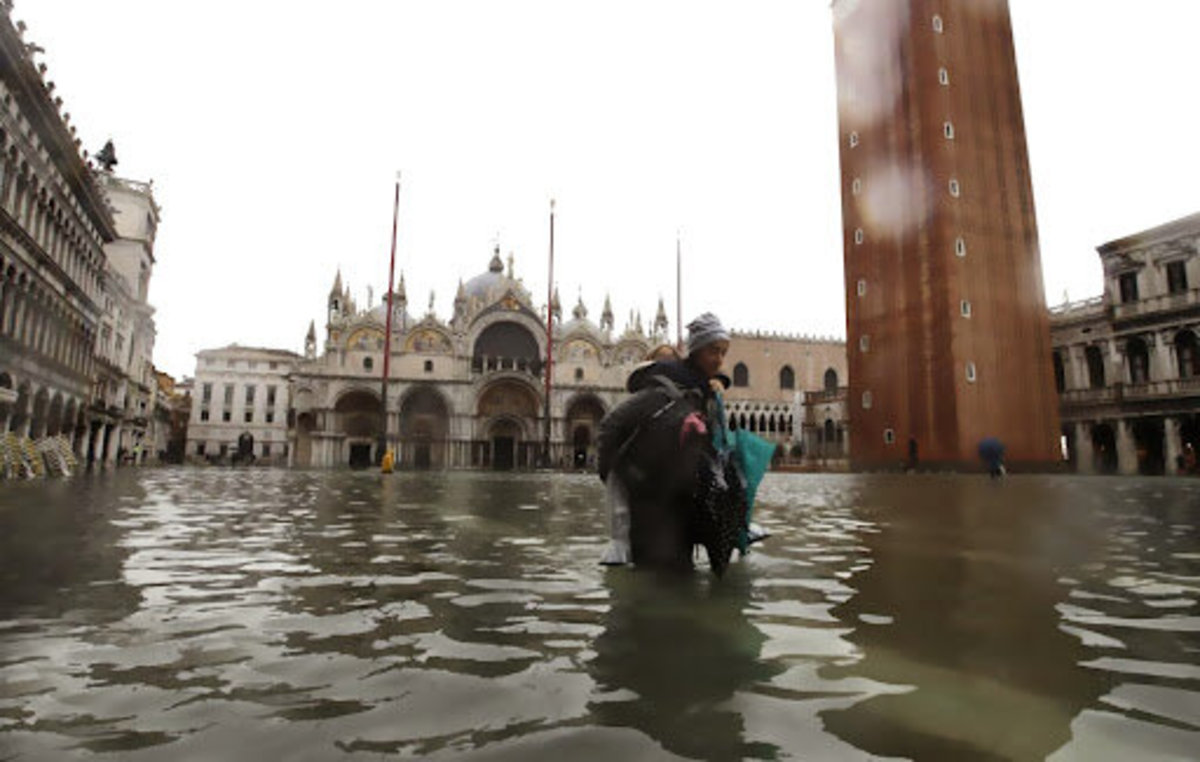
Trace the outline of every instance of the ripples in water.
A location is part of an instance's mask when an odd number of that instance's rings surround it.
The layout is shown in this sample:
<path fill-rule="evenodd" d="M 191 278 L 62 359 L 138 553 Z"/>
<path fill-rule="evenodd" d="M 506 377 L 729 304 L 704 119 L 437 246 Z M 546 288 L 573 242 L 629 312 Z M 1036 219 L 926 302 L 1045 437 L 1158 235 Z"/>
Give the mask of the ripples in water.
<path fill-rule="evenodd" d="M 127 471 L 68 482 L 4 486 L 0 499 L 0 759 L 61 759 L 107 753 L 122 759 L 323 759 L 421 755 L 490 759 L 571 758 L 620 759 L 858 758 L 1139 759 L 1188 757 L 1200 746 L 1200 550 L 1197 543 L 1200 484 L 1183 481 L 1015 477 L 999 485 L 972 476 L 769 476 L 756 517 L 773 535 L 719 581 L 704 573 L 681 577 L 597 566 L 605 544 L 603 493 L 593 476 L 331 473 L 184 469 Z"/>

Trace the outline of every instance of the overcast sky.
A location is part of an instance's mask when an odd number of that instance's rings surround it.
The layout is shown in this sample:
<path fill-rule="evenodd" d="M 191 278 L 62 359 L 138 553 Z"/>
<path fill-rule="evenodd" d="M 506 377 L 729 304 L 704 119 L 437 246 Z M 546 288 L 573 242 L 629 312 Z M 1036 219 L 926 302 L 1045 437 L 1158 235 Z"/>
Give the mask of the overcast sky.
<path fill-rule="evenodd" d="M 594 319 L 610 291 L 619 329 L 635 307 L 649 321 L 662 294 L 674 326 L 675 240 L 682 237 L 684 318 L 713 309 L 732 327 L 843 336 L 845 327 L 832 19 L 828 0 L 679 1 L 657 0 L 438 0 L 383 2 L 88 0 L 17 0 L 12 17 L 25 20 L 86 147 L 95 153 L 109 136 L 116 142 L 119 175 L 153 182 L 163 213 L 149 298 L 157 309 L 156 365 L 177 376 L 193 374 L 197 350 L 235 342 L 300 350 L 310 319 L 323 328 L 326 297 L 339 265 L 362 307 L 370 284 L 378 301 L 386 282 L 395 171 L 403 170 L 397 264 L 406 274 L 411 312 L 423 315 L 433 289 L 439 314 L 448 316 L 457 282 L 484 271 L 496 239 L 540 304 L 545 295 L 549 198 L 557 198 L 556 276 L 567 311 L 581 291 Z M 1102 285 L 1095 245 L 1200 210 L 1195 47 L 1200 5 L 1194 0 L 1011 0 L 1048 302 L 1099 294 Z"/>

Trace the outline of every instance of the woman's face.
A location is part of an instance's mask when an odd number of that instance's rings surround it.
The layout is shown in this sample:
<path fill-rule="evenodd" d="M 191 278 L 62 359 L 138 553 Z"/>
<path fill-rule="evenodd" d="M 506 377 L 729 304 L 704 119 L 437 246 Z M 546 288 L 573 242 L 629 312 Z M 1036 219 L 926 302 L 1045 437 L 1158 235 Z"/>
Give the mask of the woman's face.
<path fill-rule="evenodd" d="M 692 362 L 708 379 L 717 375 L 722 367 L 723 361 L 729 347 L 729 340 L 718 340 L 703 346 L 691 353 L 690 358 Z"/>

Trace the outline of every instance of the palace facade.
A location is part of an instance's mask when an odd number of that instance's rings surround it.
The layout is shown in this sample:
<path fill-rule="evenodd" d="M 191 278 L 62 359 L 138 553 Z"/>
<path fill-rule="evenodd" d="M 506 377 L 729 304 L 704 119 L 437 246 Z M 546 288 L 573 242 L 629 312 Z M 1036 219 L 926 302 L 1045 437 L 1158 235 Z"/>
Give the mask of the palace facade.
<path fill-rule="evenodd" d="M 1051 311 L 1054 374 L 1059 396 L 1066 455 L 1080 473 L 1171 474 L 1194 470 L 1200 439 L 1200 213 L 1102 245 L 1098 249 L 1105 276 L 1104 295 L 1085 301 L 1063 305 Z"/>
<path fill-rule="evenodd" d="M 393 320 L 385 436 L 381 426 L 382 374 L 387 300 L 360 310 L 337 276 L 328 297 L 323 338 L 319 345 L 316 324 L 310 324 L 303 358 L 296 361 L 290 380 L 289 462 L 298 467 L 335 467 L 375 463 L 381 440 L 396 450 L 401 468 L 529 468 L 547 461 L 557 467 L 584 467 L 594 462 L 597 423 L 626 396 L 627 375 L 655 348 L 669 341 L 668 322 L 661 300 L 653 322 L 647 325 L 634 313 L 619 333 L 607 297 L 597 322 L 580 299 L 565 321 L 557 293 L 552 300 L 553 382 L 548 399 L 543 365 L 548 347 L 545 312 L 537 308 L 509 261 L 506 269 L 497 247 L 485 272 L 459 284 L 448 321 L 435 314 L 431 298 L 428 310 L 418 316 L 410 312 L 403 275 L 392 294 Z M 828 341 L 735 333 L 726 369 L 736 377 L 729 394 L 731 423 L 751 428 L 785 444 L 799 439 L 804 392 L 831 368 L 845 377 L 844 350 Z M 549 424 L 549 451 L 545 452 L 546 420 Z"/>

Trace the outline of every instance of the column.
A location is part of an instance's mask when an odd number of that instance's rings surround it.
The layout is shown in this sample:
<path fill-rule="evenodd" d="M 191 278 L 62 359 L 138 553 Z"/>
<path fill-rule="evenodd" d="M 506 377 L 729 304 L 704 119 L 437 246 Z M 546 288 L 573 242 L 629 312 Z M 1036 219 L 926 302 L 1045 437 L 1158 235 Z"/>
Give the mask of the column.
<path fill-rule="evenodd" d="M 1074 423 L 1075 440 L 1075 454 L 1076 472 L 1082 474 L 1094 474 L 1096 469 L 1094 448 L 1091 425 L 1083 422 Z"/>
<path fill-rule="evenodd" d="M 1166 475 L 1176 475 L 1180 473 L 1177 462 L 1182 452 L 1182 441 L 1180 420 L 1167 416 L 1164 420 L 1164 437 L 1165 471 Z"/>
<path fill-rule="evenodd" d="M 1125 372 L 1124 353 L 1119 349 L 1116 340 L 1109 339 L 1107 343 L 1108 345 L 1108 361 L 1106 371 L 1106 386 L 1114 386 L 1118 384 L 1128 383 L 1128 379 Z"/>
<path fill-rule="evenodd" d="M 102 464 L 105 428 L 104 423 L 96 422 L 93 424 L 95 428 L 91 435 L 91 452 L 92 456 L 91 463 Z"/>
<path fill-rule="evenodd" d="M 1154 332 L 1155 344 L 1155 361 L 1157 365 L 1156 372 L 1151 377 L 1156 380 L 1166 380 L 1178 378 L 1176 365 L 1172 357 L 1174 348 L 1172 343 L 1166 336 L 1164 332 Z"/>
<path fill-rule="evenodd" d="M 1138 471 L 1137 453 L 1131 423 L 1125 419 L 1121 419 L 1116 422 L 1116 445 L 1118 461 L 1118 473 L 1125 475 L 1136 475 Z"/>
<path fill-rule="evenodd" d="M 117 452 L 120 446 L 122 428 L 121 424 L 117 423 L 111 425 L 107 439 L 107 446 L 105 456 L 105 463 L 109 465 L 113 465 L 117 464 Z"/>

